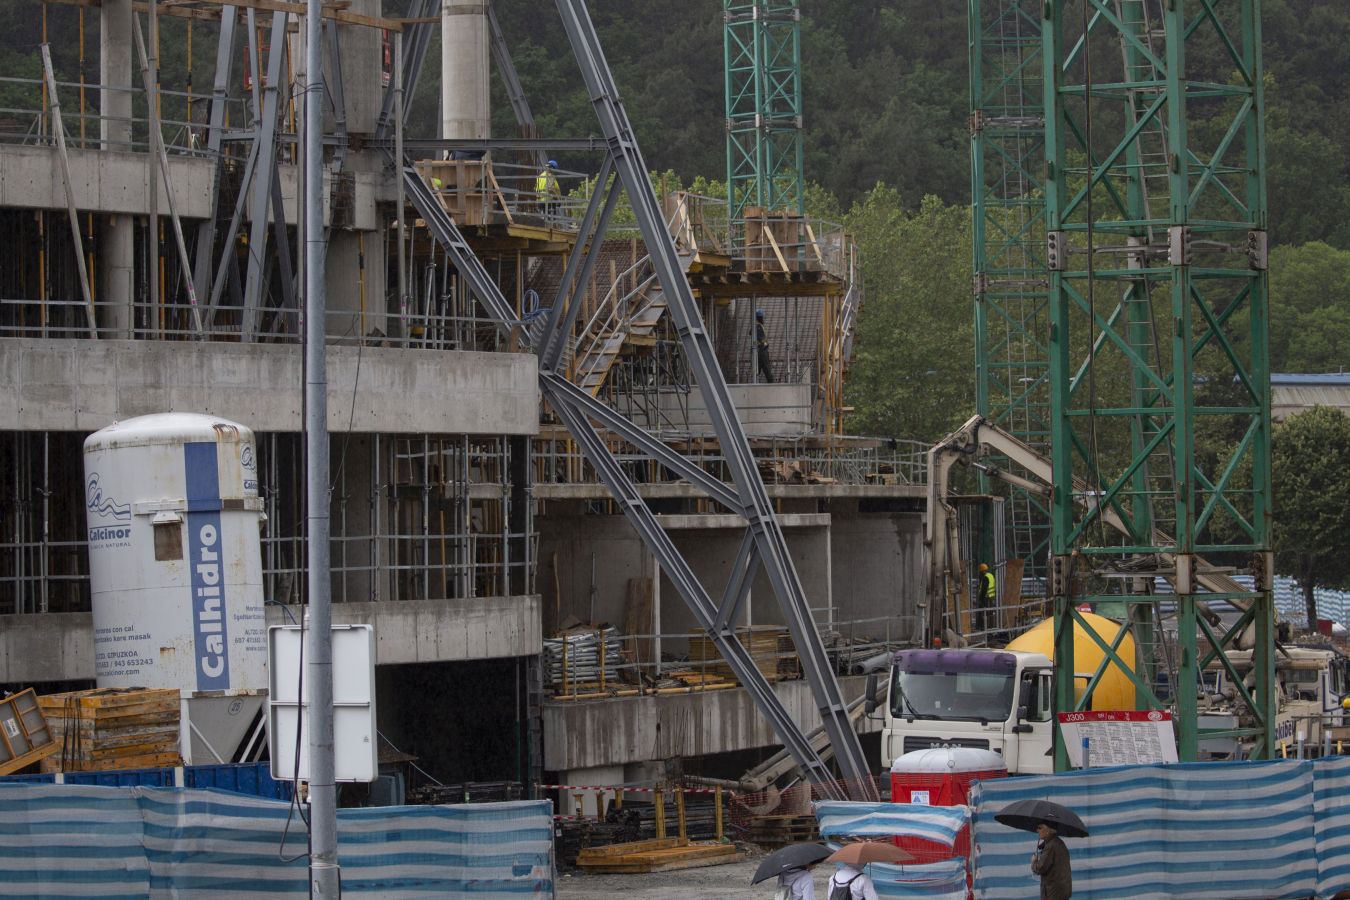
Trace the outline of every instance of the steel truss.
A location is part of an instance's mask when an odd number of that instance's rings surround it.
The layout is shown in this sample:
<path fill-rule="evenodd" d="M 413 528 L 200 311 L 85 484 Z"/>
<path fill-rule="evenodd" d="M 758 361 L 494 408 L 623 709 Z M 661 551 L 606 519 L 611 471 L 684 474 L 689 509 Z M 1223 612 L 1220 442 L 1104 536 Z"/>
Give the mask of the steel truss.
<path fill-rule="evenodd" d="M 874 799 L 877 795 L 839 687 L 716 359 L 672 238 L 668 232 L 631 127 L 583 0 L 556 0 L 560 15 L 600 124 L 608 152 L 566 271 L 581 273 L 563 284 L 542 326 L 529 335 L 539 357 L 541 390 L 552 409 L 578 442 L 588 460 L 784 744 L 808 776 L 828 797 Z M 702 389 L 733 483 L 723 483 L 566 379 L 561 362 L 568 334 L 580 308 L 584 286 L 602 245 L 609 216 L 620 190 L 626 194 L 667 302 L 693 379 Z M 703 490 L 710 498 L 747 520 L 747 528 L 720 600 L 710 594 L 661 526 L 605 440 L 604 432 L 614 433 L 638 451 Z M 735 632 L 736 621 L 757 571 L 761 565 L 777 597 L 834 752 L 842 784 L 784 706 Z M 407 194 L 479 300 L 504 332 L 523 327 L 495 284 L 437 198 L 413 168 L 401 166 Z"/>
<path fill-rule="evenodd" d="M 1041 9 L 1039 0 L 969 0 L 971 181 L 973 204 L 973 258 L 975 311 L 976 403 L 978 413 L 1033 448 L 1048 452 L 1049 425 L 1048 270 L 1045 258 L 1045 121 L 1041 57 Z M 1008 523 L 1010 558 L 1024 560 L 1026 576 L 1044 578 L 1049 548 L 1049 509 L 1042 496 L 1015 488 L 1010 491 Z"/>
<path fill-rule="evenodd" d="M 1175 584 L 1176 660 L 1170 685 L 1182 760 L 1195 760 L 1200 739 L 1228 735 L 1253 743 L 1255 757 L 1273 756 L 1275 707 L 1270 509 L 1270 429 L 1264 132 L 1259 0 L 1049 0 L 1042 21 L 1047 170 L 1045 186 L 1050 302 L 1049 342 L 1053 484 L 1051 585 L 1055 612 L 1057 709 L 1085 708 L 1106 661 L 1076 701 L 1072 624 L 1081 620 L 1077 603 L 1123 604 L 1147 644 L 1160 603 L 1150 590 L 1157 573 Z M 1253 645 L 1254 687 L 1238 690 L 1247 726 L 1216 732 L 1198 728 L 1197 688 L 1203 668 L 1216 660 L 1241 685 L 1227 654 L 1241 634 Z M 1221 558 L 1256 577 L 1250 590 L 1205 565 L 1200 555 Z M 1235 625 L 1206 621 L 1206 605 L 1215 602 L 1242 610 Z M 1135 679 L 1142 708 L 1164 708 L 1147 673 Z M 1228 446 L 1196 447 L 1200 433 L 1224 436 Z M 1108 516 L 1122 521 L 1128 535 L 1117 541 L 1106 527 Z M 1056 764 L 1068 764 L 1060 741 Z M 1100 641 L 1109 662 L 1116 650 Z M 1201 41 L 1208 52 L 1188 54 Z"/>
<path fill-rule="evenodd" d="M 745 221 L 747 209 L 804 211 L 804 188 L 800 32 L 800 0 L 723 0 L 726 128 L 727 138 L 727 178 L 730 218 L 734 229 Z"/>

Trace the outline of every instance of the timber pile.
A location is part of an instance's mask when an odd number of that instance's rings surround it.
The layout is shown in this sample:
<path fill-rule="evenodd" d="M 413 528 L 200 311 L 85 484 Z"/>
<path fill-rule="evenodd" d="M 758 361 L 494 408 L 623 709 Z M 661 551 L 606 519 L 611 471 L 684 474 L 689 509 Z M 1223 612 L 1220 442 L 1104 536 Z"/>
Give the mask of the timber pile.
<path fill-rule="evenodd" d="M 576 627 L 544 641 L 545 664 L 548 681 L 555 694 L 571 694 L 579 692 L 592 692 L 616 685 L 618 681 L 618 665 L 622 662 L 623 645 L 614 626 L 598 627 Z"/>
<path fill-rule="evenodd" d="M 582 849 L 577 858 L 577 866 L 593 873 L 647 873 L 718 865 L 742 860 L 744 856 L 734 844 L 710 843 L 695 843 L 681 838 L 662 838 L 643 841 Z"/>
<path fill-rule="evenodd" d="M 818 839 L 818 824 L 814 815 L 771 815 L 755 816 L 749 819 L 746 830 L 740 839 L 766 847 L 776 847 L 794 843 L 812 841 Z"/>
<path fill-rule="evenodd" d="M 786 628 L 777 626 L 755 626 L 748 628 L 737 628 L 737 635 L 753 659 L 756 666 L 766 679 L 772 681 L 787 677 L 794 677 L 800 674 L 800 663 L 795 651 L 795 647 Z M 689 660 L 696 668 L 730 679 L 735 678 L 730 666 L 726 664 L 713 641 L 704 633 L 690 634 Z"/>
<path fill-rule="evenodd" d="M 172 689 L 95 689 L 38 697 L 38 703 L 46 718 L 53 737 L 60 745 L 60 752 L 42 761 L 43 772 L 167 767 L 183 765 L 179 750 L 179 691 Z"/>

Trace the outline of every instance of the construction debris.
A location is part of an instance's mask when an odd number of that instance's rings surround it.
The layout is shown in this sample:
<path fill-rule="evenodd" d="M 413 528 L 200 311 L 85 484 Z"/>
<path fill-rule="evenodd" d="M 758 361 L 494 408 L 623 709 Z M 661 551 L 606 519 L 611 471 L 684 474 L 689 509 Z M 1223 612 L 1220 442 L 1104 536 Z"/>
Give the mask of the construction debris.
<path fill-rule="evenodd" d="M 179 751 L 180 693 L 174 689 L 118 689 L 105 688 L 41 696 L 38 703 L 47 720 L 52 735 L 59 745 L 59 752 L 41 761 L 43 772 L 123 769 L 178 766 L 183 764 Z"/>
<path fill-rule="evenodd" d="M 34 692 L 31 688 L 0 698 L 0 776 L 16 772 L 57 752 L 61 746 L 52 735 L 36 699 Z"/>

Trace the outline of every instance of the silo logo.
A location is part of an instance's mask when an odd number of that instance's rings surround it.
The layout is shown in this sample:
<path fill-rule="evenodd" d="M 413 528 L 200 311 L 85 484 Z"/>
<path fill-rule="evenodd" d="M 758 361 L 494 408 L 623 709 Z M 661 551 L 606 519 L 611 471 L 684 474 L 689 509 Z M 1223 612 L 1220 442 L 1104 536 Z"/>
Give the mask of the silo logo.
<path fill-rule="evenodd" d="M 228 660 L 225 647 L 226 627 L 224 616 L 224 587 L 221 576 L 219 517 L 217 513 L 190 515 L 191 572 L 194 614 L 198 690 L 223 690 L 229 687 Z"/>
<path fill-rule="evenodd" d="M 89 519 L 112 520 L 112 524 L 89 527 L 88 538 L 90 543 L 102 546 L 129 546 L 131 513 L 130 505 L 118 503 L 111 495 L 105 494 L 100 483 L 100 476 L 96 472 L 90 474 L 86 487 L 86 503 Z"/>
<path fill-rule="evenodd" d="M 253 472 L 256 468 L 252 446 L 246 445 L 242 448 L 240 460 L 242 468 Z"/>

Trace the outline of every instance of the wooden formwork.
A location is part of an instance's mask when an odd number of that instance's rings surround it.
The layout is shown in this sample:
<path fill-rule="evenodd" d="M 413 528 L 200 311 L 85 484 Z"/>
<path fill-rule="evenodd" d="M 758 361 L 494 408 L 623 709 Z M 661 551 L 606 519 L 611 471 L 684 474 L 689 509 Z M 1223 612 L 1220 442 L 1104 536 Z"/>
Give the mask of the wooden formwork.
<path fill-rule="evenodd" d="M 180 711 L 180 693 L 173 689 L 95 689 L 42 696 L 37 699 L 56 741 L 59 753 L 43 761 L 43 771 L 76 771 L 175 766 L 183 764 L 179 753 Z"/>
<path fill-rule="evenodd" d="M 57 752 L 60 744 L 53 736 L 35 696 L 33 689 L 29 688 L 0 699 L 0 776 L 16 772 Z"/>

